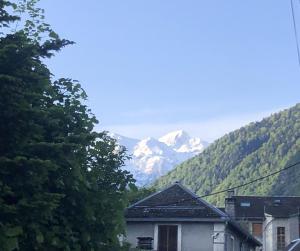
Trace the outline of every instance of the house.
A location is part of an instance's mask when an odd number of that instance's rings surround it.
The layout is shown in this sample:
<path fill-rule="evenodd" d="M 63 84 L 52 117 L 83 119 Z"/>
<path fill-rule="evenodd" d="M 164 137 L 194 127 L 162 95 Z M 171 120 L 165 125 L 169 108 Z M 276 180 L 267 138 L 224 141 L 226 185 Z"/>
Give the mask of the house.
<path fill-rule="evenodd" d="M 229 218 L 226 213 L 203 200 L 186 188 L 177 182 L 163 190 L 153 194 L 127 208 L 125 213 L 126 221 L 126 241 L 130 244 L 132 248 L 141 248 L 146 250 L 169 251 L 251 251 L 262 244 L 247 231 L 243 229 L 239 224 Z"/>
<path fill-rule="evenodd" d="M 235 196 L 231 193 L 225 200 L 225 212 L 233 219 L 248 229 L 252 235 L 253 235 L 262 242 L 264 251 L 282 251 L 294 240 L 299 238 L 299 223 L 300 201 L 300 197 L 267 196 Z"/>

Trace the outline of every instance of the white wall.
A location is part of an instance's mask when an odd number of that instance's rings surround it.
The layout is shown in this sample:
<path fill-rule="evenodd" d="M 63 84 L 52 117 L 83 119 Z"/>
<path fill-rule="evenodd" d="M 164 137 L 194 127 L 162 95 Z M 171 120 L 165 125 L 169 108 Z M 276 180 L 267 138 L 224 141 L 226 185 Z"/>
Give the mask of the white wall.
<path fill-rule="evenodd" d="M 239 236 L 235 232 L 231 232 L 227 229 L 225 229 L 225 223 L 206 223 L 202 222 L 196 223 L 181 222 L 163 223 L 154 223 L 148 222 L 140 223 L 128 222 L 127 225 L 127 241 L 135 248 L 137 244 L 137 237 L 152 237 L 154 240 L 154 247 L 157 240 L 157 230 L 159 224 L 174 224 L 178 225 L 178 235 L 180 239 L 178 242 L 181 243 L 178 251 L 232 251 L 228 241 L 232 236 L 234 240 L 234 251 L 241 251 L 239 250 L 241 240 Z M 243 250 L 247 251 L 251 249 L 245 245 Z M 227 244 L 227 249 L 225 247 Z"/>
<path fill-rule="evenodd" d="M 182 251 L 213 251 L 213 223 L 185 223 L 183 224 L 182 225 Z"/>
<path fill-rule="evenodd" d="M 179 224 L 178 232 L 180 232 L 181 240 L 179 240 L 179 244 L 181 241 L 181 251 L 224 251 L 224 249 L 220 249 L 216 250 L 213 249 L 213 243 L 214 223 L 183 223 L 177 222 L 167 223 L 152 223 L 148 222 L 140 223 L 128 222 L 126 229 L 126 236 L 125 240 L 131 244 L 134 249 L 137 244 L 137 237 L 150 237 L 154 238 L 154 243 L 157 242 L 157 234 L 155 234 L 155 229 L 157 229 L 158 224 Z"/>
<path fill-rule="evenodd" d="M 127 223 L 126 230 L 126 234 L 125 241 L 126 241 L 131 244 L 131 247 L 134 248 L 137 246 L 137 237 L 150 237 L 154 238 L 154 228 L 155 224 L 150 222 L 136 223 L 130 222 L 132 223 Z"/>
<path fill-rule="evenodd" d="M 286 246 L 293 240 L 299 238 L 299 221 L 298 216 L 294 217 L 286 218 L 274 218 L 270 216 L 267 215 L 264 224 L 264 230 L 263 235 L 264 233 L 264 239 L 263 243 L 264 247 L 263 251 L 272 251 L 276 250 L 277 246 L 277 227 L 285 227 L 285 236 Z"/>
<path fill-rule="evenodd" d="M 225 248 L 225 224 L 223 223 L 215 223 L 214 226 L 214 230 L 213 247 L 213 251 L 223 251 Z"/>

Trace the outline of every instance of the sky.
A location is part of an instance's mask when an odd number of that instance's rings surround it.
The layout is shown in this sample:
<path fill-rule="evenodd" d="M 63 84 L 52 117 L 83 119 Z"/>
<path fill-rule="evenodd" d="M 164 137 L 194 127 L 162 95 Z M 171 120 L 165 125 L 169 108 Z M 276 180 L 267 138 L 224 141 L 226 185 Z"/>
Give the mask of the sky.
<path fill-rule="evenodd" d="M 68 77 L 79 80 L 89 97 L 88 104 L 100 122 L 96 130 L 107 130 L 130 137 L 141 138 L 149 136 L 158 137 L 172 130 L 183 129 L 192 135 L 211 141 L 252 121 L 257 121 L 273 113 L 297 104 L 300 97 L 300 68 L 298 64 L 296 47 L 289 1 L 259 0 L 215 0 L 211 1 L 195 0 L 66 0 L 41 0 L 40 6 L 46 10 L 46 20 L 62 37 L 75 41 L 75 45 L 67 47 L 53 58 L 46 62 L 56 77 Z M 295 0 L 297 23 L 300 31 L 300 2 Z"/>

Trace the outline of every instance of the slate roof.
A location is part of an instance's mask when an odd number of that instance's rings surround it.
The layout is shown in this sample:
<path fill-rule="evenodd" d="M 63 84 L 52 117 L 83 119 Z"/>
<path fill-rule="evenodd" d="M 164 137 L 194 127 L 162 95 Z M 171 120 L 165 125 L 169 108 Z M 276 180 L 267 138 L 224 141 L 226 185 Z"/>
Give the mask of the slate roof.
<path fill-rule="evenodd" d="M 264 219 L 265 213 L 273 216 L 282 218 L 289 217 L 293 215 L 299 214 L 300 210 L 300 197 L 293 196 L 289 197 L 279 196 L 235 196 L 231 197 L 235 200 L 235 214 L 237 218 L 260 219 Z M 248 204 L 250 206 L 244 206 Z"/>
<path fill-rule="evenodd" d="M 195 218 L 219 218 L 228 216 L 225 213 L 201 199 L 179 183 L 175 183 L 167 188 L 148 197 L 134 204 L 127 209 L 125 213 L 126 218 L 140 218 L 144 219 L 149 218 L 186 218 L 190 219 Z"/>
<path fill-rule="evenodd" d="M 300 239 L 295 240 L 293 241 L 283 250 L 286 251 L 300 251 Z"/>

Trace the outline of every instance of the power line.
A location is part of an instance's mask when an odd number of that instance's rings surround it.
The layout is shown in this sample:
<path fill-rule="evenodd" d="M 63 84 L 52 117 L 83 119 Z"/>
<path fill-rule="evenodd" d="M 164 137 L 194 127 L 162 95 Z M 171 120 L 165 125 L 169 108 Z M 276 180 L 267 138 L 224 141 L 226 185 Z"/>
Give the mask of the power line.
<path fill-rule="evenodd" d="M 201 196 L 199 198 L 207 197 L 210 196 L 222 193 L 237 189 L 238 188 L 243 187 L 256 182 L 264 179 L 279 173 L 289 169 L 299 164 L 300 164 L 300 161 L 274 172 L 269 174 L 245 183 L 237 186 L 232 187 L 216 192 Z"/>
<path fill-rule="evenodd" d="M 219 191 L 196 197 L 197 198 L 202 198 L 214 195 L 220 194 L 226 192 L 242 187 L 247 186 L 251 184 L 267 178 L 287 170 L 300 164 L 300 161 L 297 162 L 279 170 L 271 173 L 267 175 L 260 177 L 245 183 L 232 187 Z M 190 198 L 188 199 L 183 199 L 179 201 L 171 203 L 165 204 L 161 204 L 158 206 L 153 206 L 155 207 L 159 207 L 177 205 L 175 204 L 187 201 L 191 201 L 195 199 L 196 198 Z"/>
<path fill-rule="evenodd" d="M 300 50 L 299 41 L 297 29 L 295 14 L 295 9 L 294 5 L 293 0 L 290 1 L 291 5 L 292 16 L 293 22 L 293 26 L 294 32 L 296 43 L 297 51 L 298 59 L 299 67 L 300 65 Z"/>

